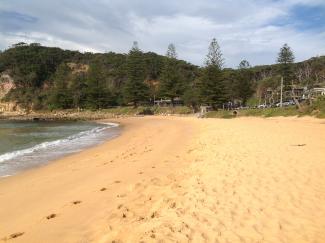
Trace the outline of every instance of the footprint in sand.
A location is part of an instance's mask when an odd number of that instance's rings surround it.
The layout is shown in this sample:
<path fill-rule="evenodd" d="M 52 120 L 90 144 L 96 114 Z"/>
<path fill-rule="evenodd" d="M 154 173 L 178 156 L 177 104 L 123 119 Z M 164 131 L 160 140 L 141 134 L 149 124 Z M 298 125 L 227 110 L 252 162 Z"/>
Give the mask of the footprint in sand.
<path fill-rule="evenodd" d="M 25 234 L 23 233 L 25 232 L 16 232 L 18 233 L 14 233 L 9 236 L 9 239 L 12 239 L 17 238 Z"/>
<path fill-rule="evenodd" d="M 73 201 L 72 203 L 75 205 L 79 204 L 83 201 Z"/>
<path fill-rule="evenodd" d="M 108 189 L 104 187 L 99 190 L 101 191 L 106 191 Z"/>
<path fill-rule="evenodd" d="M 302 147 L 307 145 L 305 144 L 295 144 L 293 145 L 292 146 Z"/>
<path fill-rule="evenodd" d="M 49 220 L 54 218 L 58 215 L 54 214 L 51 214 L 46 217 L 48 220 Z"/>
<path fill-rule="evenodd" d="M 151 214 L 151 218 L 157 218 L 158 217 L 158 213 L 155 211 Z"/>
<path fill-rule="evenodd" d="M 115 161 L 113 160 L 108 161 L 110 162 L 106 162 L 102 165 L 107 165 L 109 163 L 113 163 Z"/>
<path fill-rule="evenodd" d="M 114 183 L 118 184 L 122 182 L 118 180 L 114 182 Z"/>

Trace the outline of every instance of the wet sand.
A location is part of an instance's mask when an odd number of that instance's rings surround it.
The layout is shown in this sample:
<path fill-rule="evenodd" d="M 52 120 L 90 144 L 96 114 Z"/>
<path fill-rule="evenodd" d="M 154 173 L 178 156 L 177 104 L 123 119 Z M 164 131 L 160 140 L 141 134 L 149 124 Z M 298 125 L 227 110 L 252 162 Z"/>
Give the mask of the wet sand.
<path fill-rule="evenodd" d="M 120 137 L 99 146 L 65 158 L 40 168 L 30 170 L 12 177 L 0 179 L 0 241 L 17 242 L 196 242 L 325 242 L 325 121 L 308 118 L 276 118 L 272 119 L 244 118 L 230 120 L 171 117 L 120 118 L 124 130 Z"/>

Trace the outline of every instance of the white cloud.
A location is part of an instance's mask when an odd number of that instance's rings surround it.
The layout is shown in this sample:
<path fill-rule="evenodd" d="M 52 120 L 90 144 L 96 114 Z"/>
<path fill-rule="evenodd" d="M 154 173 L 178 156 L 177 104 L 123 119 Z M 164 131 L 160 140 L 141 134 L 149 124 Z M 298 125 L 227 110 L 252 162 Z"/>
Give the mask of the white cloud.
<path fill-rule="evenodd" d="M 199 65 L 203 64 L 210 40 L 215 36 L 219 42 L 225 57 L 227 66 L 234 67 L 243 59 L 248 59 L 253 65 L 274 63 L 279 48 L 286 42 L 294 49 L 298 61 L 317 55 L 325 55 L 324 32 L 312 33 L 295 29 L 292 25 L 277 26 L 273 24 L 282 18 L 289 18 L 291 8 L 297 4 L 313 6 L 325 5 L 323 0 L 289 0 L 281 1 L 261 0 L 237 0 L 233 1 L 227 0 L 222 1 L 208 0 L 177 0 L 154 1 L 146 0 L 82 0 L 78 1 L 66 0 L 51 1 L 47 0 L 31 0 L 27 1 L 11 0 L 2 0 L 0 4 L 0 10 L 11 11 L 25 14 L 38 18 L 35 23 L 20 23 L 20 29 L 13 29 L 9 31 L 0 24 L 0 49 L 19 41 L 40 42 L 45 45 L 58 46 L 68 49 L 77 49 L 83 51 L 106 51 L 127 52 L 134 40 L 139 41 L 140 47 L 146 51 L 154 51 L 164 55 L 168 44 L 172 42 L 176 44 L 179 57 Z"/>

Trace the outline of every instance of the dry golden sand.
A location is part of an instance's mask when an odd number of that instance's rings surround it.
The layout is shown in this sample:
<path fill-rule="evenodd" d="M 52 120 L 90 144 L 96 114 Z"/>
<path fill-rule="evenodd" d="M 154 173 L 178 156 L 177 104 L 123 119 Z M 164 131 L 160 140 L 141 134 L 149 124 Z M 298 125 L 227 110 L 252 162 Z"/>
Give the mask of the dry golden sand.
<path fill-rule="evenodd" d="M 100 146 L 65 158 L 40 168 L 31 170 L 9 178 L 0 179 L 0 241 L 19 242 L 161 242 L 325 242 L 325 126 L 324 121 L 307 118 L 280 118 L 272 119 L 244 118 L 229 120 L 164 117 L 152 117 L 148 118 L 132 118 L 120 120 L 125 128 L 121 136 Z"/>

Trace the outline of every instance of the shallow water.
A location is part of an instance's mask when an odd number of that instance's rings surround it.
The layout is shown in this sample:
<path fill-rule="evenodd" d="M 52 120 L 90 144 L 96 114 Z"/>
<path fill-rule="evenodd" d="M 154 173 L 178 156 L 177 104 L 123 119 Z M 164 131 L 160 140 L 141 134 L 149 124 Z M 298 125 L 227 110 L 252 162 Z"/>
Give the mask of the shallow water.
<path fill-rule="evenodd" d="M 74 122 L 52 121 L 2 121 L 0 123 L 0 177 L 12 175 L 22 170 L 35 166 L 41 165 L 51 160 L 59 158 L 65 155 L 77 152 L 83 149 L 100 143 L 108 139 L 118 136 L 119 130 L 116 124 L 108 123 L 104 124 L 91 122 Z"/>

